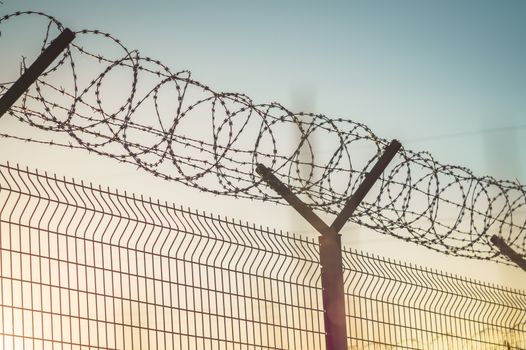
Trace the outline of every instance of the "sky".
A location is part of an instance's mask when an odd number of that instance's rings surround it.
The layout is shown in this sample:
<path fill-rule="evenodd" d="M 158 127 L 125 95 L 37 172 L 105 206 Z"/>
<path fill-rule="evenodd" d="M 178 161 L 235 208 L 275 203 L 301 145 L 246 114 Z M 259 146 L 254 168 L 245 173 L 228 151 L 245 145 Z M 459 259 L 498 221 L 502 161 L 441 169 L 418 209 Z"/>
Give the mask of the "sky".
<path fill-rule="evenodd" d="M 291 109 L 315 112 L 338 118 L 342 117 L 366 124 L 379 136 L 386 139 L 398 138 L 405 147 L 417 151 L 427 150 L 442 163 L 465 166 L 477 174 L 526 183 L 525 139 L 526 123 L 526 2 L 518 0 L 498 1 L 473 0 L 437 1 L 400 0 L 336 1 L 203 1 L 128 1 L 2 0 L 0 15 L 20 10 L 44 11 L 72 29 L 100 29 L 120 38 L 128 47 L 137 49 L 143 54 L 160 60 L 174 71 L 190 69 L 193 77 L 219 91 L 243 92 L 257 103 L 276 101 Z M 14 163 L 143 194 L 182 205 L 308 235 L 316 235 L 290 208 L 255 202 L 234 202 L 230 199 L 198 193 L 179 184 L 163 182 L 128 166 L 116 166 L 113 161 L 80 151 L 70 152 L 0 139 L 0 161 Z M 450 257 L 370 232 L 353 225 L 347 225 L 343 231 L 343 242 L 358 249 L 495 283 L 525 289 L 524 271 L 491 263 Z M 35 46 L 33 27 L 23 27 L 16 47 Z M 13 75 L 13 66 L 3 62 L 0 72 L 0 80 Z M 3 118 L 0 128 L 17 128 L 15 124 Z M 0 46 L 5 61 L 10 47 Z"/>

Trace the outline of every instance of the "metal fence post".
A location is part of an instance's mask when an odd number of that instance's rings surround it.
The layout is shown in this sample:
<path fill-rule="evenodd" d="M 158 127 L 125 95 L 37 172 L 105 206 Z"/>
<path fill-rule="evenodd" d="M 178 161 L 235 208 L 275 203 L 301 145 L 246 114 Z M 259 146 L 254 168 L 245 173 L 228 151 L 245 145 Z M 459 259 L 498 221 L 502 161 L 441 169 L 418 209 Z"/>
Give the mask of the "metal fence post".
<path fill-rule="evenodd" d="M 343 271 L 341 245 L 341 235 L 332 233 L 330 234 L 324 234 L 319 237 L 322 292 L 322 298 L 324 310 L 324 318 L 326 337 L 326 350 L 343 350 L 347 349 L 347 343 L 344 287 L 343 282 Z"/>
<path fill-rule="evenodd" d="M 319 238 L 322 291 L 327 350 L 343 350 L 347 349 L 345 302 L 341 245 L 341 237 L 338 233 L 393 158 L 402 145 L 394 139 L 387 147 L 382 155 L 367 175 L 356 191 L 346 203 L 344 207 L 331 226 L 327 226 L 322 220 L 267 168 L 261 164 L 257 165 L 256 171 L 269 186 L 280 195 L 295 209 L 321 234 Z"/>
<path fill-rule="evenodd" d="M 490 239 L 491 242 L 498 248 L 501 253 L 501 254 L 505 255 L 512 261 L 525 271 L 526 271 L 526 261 L 520 254 L 516 252 L 501 238 L 495 235 L 493 235 Z"/>
<path fill-rule="evenodd" d="M 29 87 L 33 84 L 44 71 L 60 54 L 72 41 L 75 37 L 75 35 L 70 29 L 66 28 L 61 33 L 39 56 L 33 63 L 11 87 L 5 93 L 0 99 L 0 118 L 7 112 L 20 96 L 24 94 Z"/>

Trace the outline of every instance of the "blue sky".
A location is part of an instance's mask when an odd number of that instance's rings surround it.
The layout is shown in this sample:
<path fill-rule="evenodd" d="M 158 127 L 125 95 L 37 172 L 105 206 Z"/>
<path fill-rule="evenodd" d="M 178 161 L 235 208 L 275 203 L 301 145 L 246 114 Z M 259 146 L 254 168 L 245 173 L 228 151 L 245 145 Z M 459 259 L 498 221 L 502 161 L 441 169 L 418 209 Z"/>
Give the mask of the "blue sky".
<path fill-rule="evenodd" d="M 367 124 L 379 137 L 400 139 L 406 147 L 417 151 L 428 150 L 441 162 L 469 167 L 477 174 L 526 182 L 525 148 L 526 110 L 526 1 L 515 0 L 501 1 L 471 0 L 420 1 L 414 0 L 318 1 L 126 1 L 4 0 L 0 7 L 0 16 L 18 10 L 40 10 L 56 17 L 73 30 L 98 29 L 112 33 L 131 48 L 137 48 L 145 55 L 159 59 L 175 71 L 190 69 L 194 78 L 218 90 L 243 92 L 258 102 L 278 101 L 293 110 L 313 111 L 331 116 L 348 118 Z M 50 149 L 46 151 L 48 162 L 32 158 L 33 150 L 15 158 L 3 152 L 1 159 L 39 165 L 64 173 L 59 165 L 66 157 Z M 19 45 L 30 42 L 32 27 L 24 28 Z M 114 181 L 104 174 L 95 179 L 105 183 Z M 126 175 L 131 184 L 141 182 L 133 175 Z M 92 170 L 110 164 L 101 160 Z M 77 171 L 85 174 L 83 164 L 78 164 Z M 277 227 L 290 225 L 278 222 Z M 16 147 L 9 143 L 2 147 Z"/>

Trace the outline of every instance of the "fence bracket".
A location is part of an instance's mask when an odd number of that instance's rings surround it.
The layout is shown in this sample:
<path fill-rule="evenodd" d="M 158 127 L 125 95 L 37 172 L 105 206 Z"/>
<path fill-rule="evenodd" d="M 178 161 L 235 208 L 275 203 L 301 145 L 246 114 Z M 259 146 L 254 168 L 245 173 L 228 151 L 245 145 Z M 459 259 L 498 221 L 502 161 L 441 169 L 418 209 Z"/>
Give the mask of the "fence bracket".
<path fill-rule="evenodd" d="M 39 56 L 33 63 L 5 93 L 0 99 L 0 118 L 7 112 L 20 96 L 22 96 L 27 90 L 38 78 L 44 71 L 74 39 L 75 35 L 70 29 L 66 28 L 61 33 Z"/>
<path fill-rule="evenodd" d="M 526 261 L 521 255 L 516 252 L 508 245 L 507 245 L 503 239 L 498 237 L 494 234 L 490 239 L 492 243 L 496 246 L 503 255 L 505 255 L 512 261 L 525 271 L 526 271 Z"/>
<path fill-rule="evenodd" d="M 341 245 L 341 235 L 338 233 L 356 209 L 398 151 L 402 145 L 394 139 L 389 145 L 355 192 L 347 202 L 330 227 L 320 218 L 266 167 L 261 164 L 257 164 L 256 171 L 269 186 L 282 197 L 319 232 L 321 275 L 325 330 L 326 334 L 326 350 L 347 350 L 347 343 L 344 287 L 343 282 L 343 271 Z"/>

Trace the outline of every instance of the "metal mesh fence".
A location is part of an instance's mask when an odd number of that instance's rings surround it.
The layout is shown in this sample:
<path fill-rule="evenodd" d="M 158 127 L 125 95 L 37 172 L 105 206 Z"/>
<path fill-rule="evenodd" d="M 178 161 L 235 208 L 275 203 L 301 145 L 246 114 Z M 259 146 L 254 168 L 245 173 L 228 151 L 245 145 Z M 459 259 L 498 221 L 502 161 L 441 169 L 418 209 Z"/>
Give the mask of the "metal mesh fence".
<path fill-rule="evenodd" d="M 515 291 L 467 279 L 356 252 L 346 251 L 344 255 L 346 271 L 347 320 L 351 337 L 351 349 L 509 349 L 526 349 L 526 296 L 523 292 Z"/>
<path fill-rule="evenodd" d="M 145 198 L 21 169 L 8 165 L 0 165 L 0 349 L 325 349 L 325 344 L 317 241 L 176 207 Z M 345 249 L 343 254 L 349 345 L 350 349 L 526 349 L 526 294 L 392 261 Z"/>

